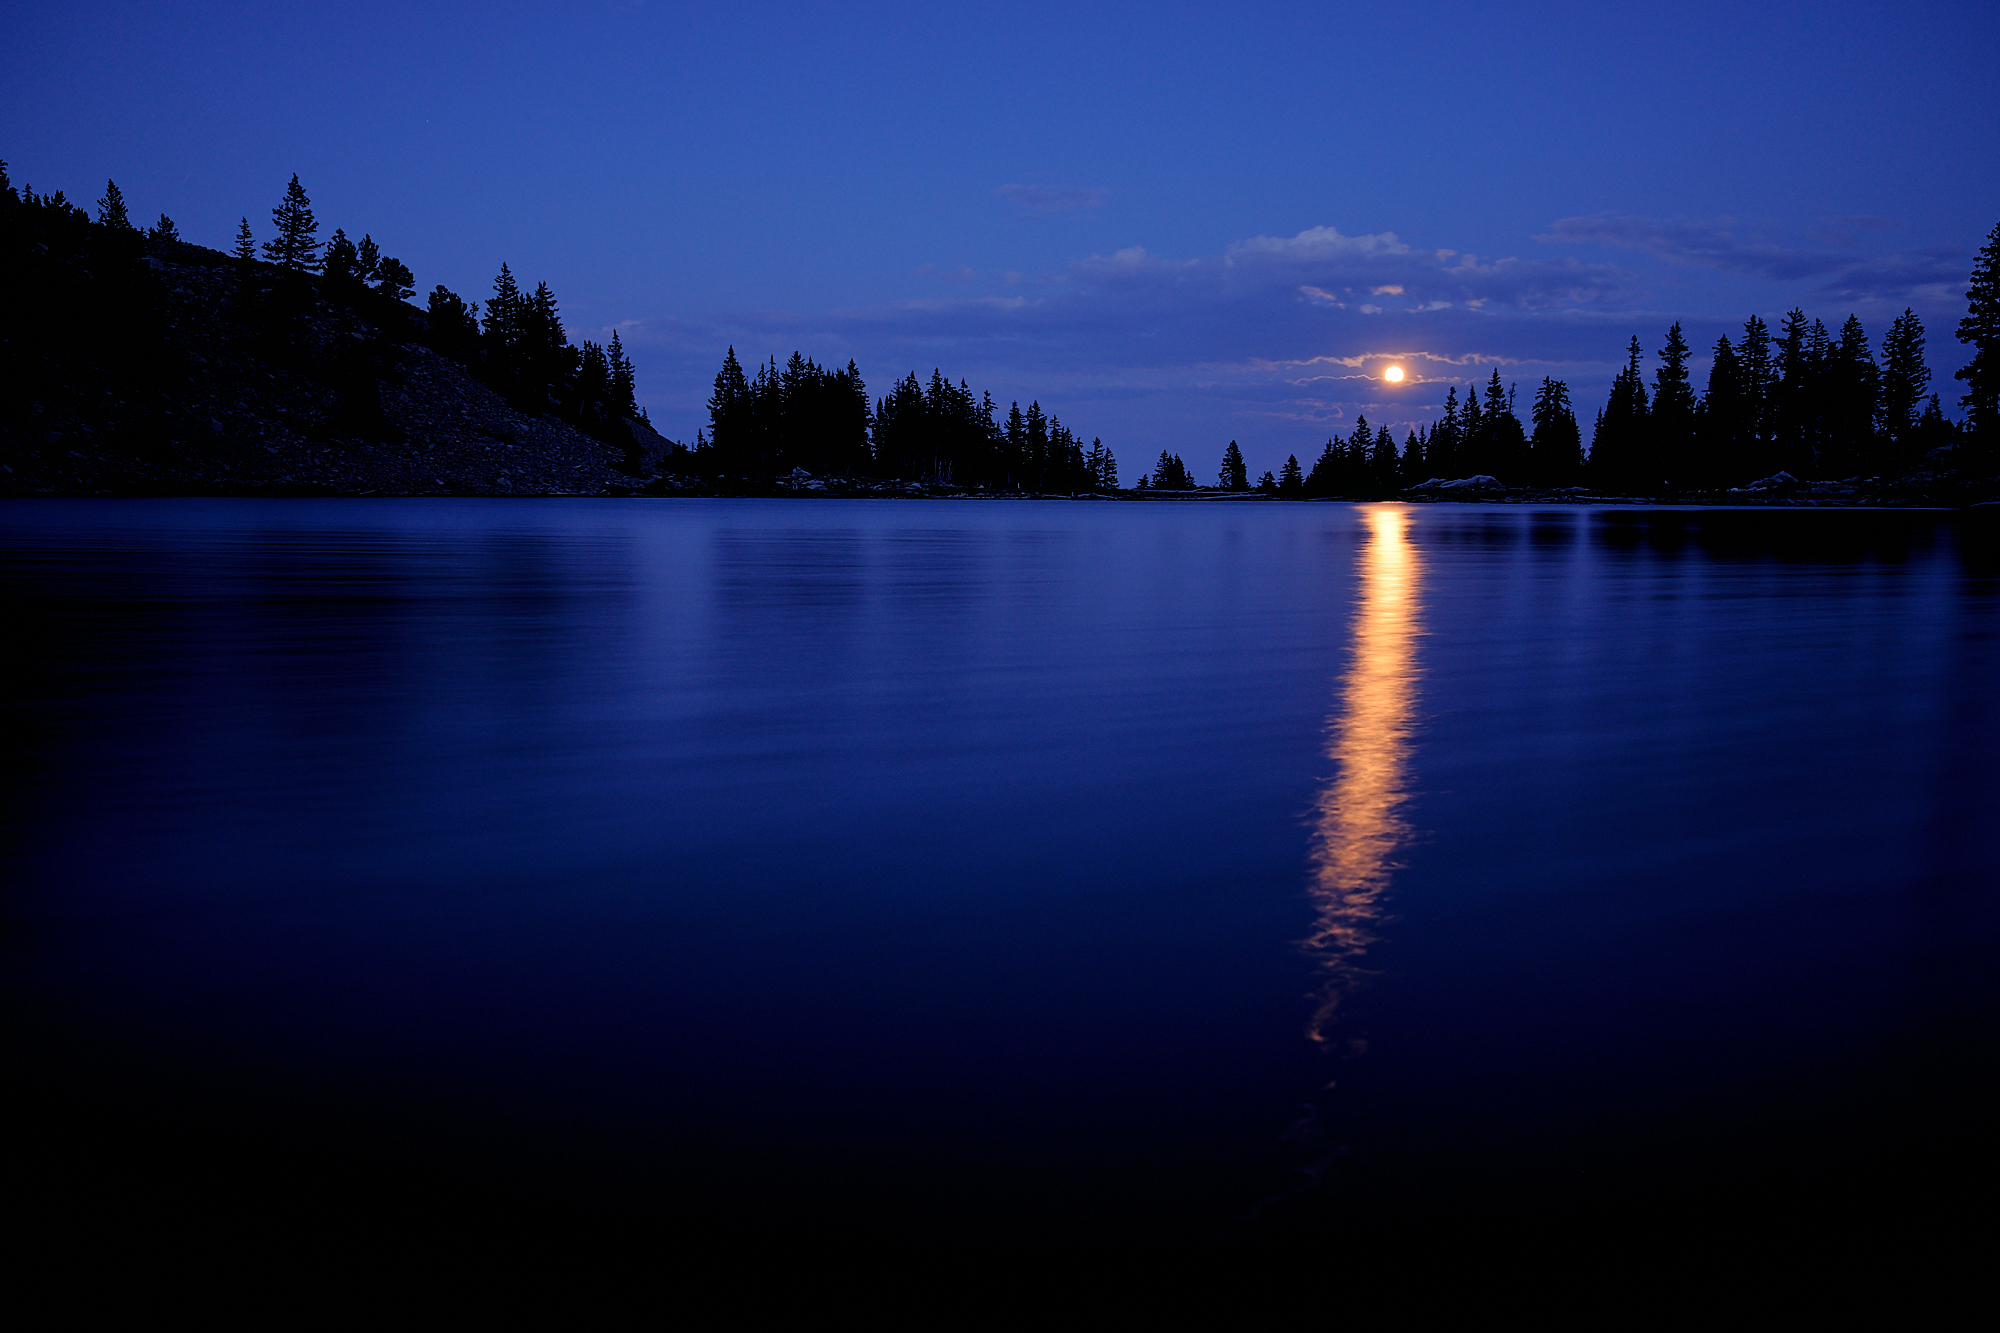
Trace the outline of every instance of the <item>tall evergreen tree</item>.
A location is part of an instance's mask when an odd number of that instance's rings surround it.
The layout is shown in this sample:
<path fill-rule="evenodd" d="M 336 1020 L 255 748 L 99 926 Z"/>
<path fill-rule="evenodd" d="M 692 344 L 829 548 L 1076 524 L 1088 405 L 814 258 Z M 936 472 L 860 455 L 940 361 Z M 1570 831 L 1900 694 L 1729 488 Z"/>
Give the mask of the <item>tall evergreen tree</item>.
<path fill-rule="evenodd" d="M 122 193 L 114 181 L 107 180 L 106 195 L 98 201 L 100 225 L 113 229 L 132 230 Z"/>
<path fill-rule="evenodd" d="M 256 246 L 250 225 L 246 217 L 240 219 L 233 255 L 237 260 L 247 262 L 254 261 L 256 256 Z"/>
<path fill-rule="evenodd" d="M 1280 472 L 1278 483 L 1278 494 L 1288 498 L 1298 498 L 1304 494 L 1304 475 L 1295 454 L 1289 455 Z"/>
<path fill-rule="evenodd" d="M 1375 494 L 1383 494 L 1394 490 L 1398 471 L 1399 455 L 1392 431 L 1385 423 L 1378 428 L 1368 459 L 1368 490 Z"/>
<path fill-rule="evenodd" d="M 1487 467 L 1482 470 L 1517 484 L 1524 481 L 1528 468 L 1528 441 L 1521 423 L 1513 410 L 1513 392 L 1503 384 L 1496 367 L 1490 377 L 1486 392 L 1486 408 L 1482 420 Z"/>
<path fill-rule="evenodd" d="M 1759 316 L 1753 315 L 1745 322 L 1743 335 L 1735 350 L 1740 374 L 1742 446 L 1741 456 L 1723 470 L 1739 480 L 1763 477 L 1775 470 L 1772 452 L 1774 398 L 1778 377 L 1769 329 Z"/>
<path fill-rule="evenodd" d="M 468 304 L 444 286 L 438 284 L 428 298 L 427 319 L 430 345 L 442 354 L 464 364 L 471 359 L 478 338 L 477 303 Z"/>
<path fill-rule="evenodd" d="M 337 228 L 326 244 L 324 249 L 322 270 L 330 288 L 338 289 L 354 281 L 357 254 L 355 245 L 346 237 L 343 229 Z"/>
<path fill-rule="evenodd" d="M 1649 406 L 1640 366 L 1643 350 L 1637 336 L 1632 336 L 1628 349 L 1628 364 L 1614 380 L 1608 402 L 1599 415 L 1588 462 L 1591 484 L 1606 491 L 1629 490 L 1658 484 L 1647 453 Z"/>
<path fill-rule="evenodd" d="M 1232 439 L 1224 450 L 1218 480 L 1223 490 L 1241 492 L 1249 490 L 1247 466 L 1236 441 Z"/>
<path fill-rule="evenodd" d="M 1180 457 L 1163 449 L 1152 477 L 1152 488 L 1168 490 L 1197 490 L 1197 485 Z"/>
<path fill-rule="evenodd" d="M 1976 257 L 1967 292 L 1968 311 L 1955 332 L 1958 342 L 1972 345 L 1973 353 L 1969 362 L 1953 375 L 1966 383 L 1967 389 L 1961 400 L 1967 426 L 1985 467 L 2000 461 L 2000 224 L 1996 224 Z"/>
<path fill-rule="evenodd" d="M 493 293 L 486 306 L 482 334 L 482 351 L 487 381 L 504 396 L 513 396 L 523 369 L 524 315 L 523 300 L 516 281 L 504 261 L 494 282 Z"/>
<path fill-rule="evenodd" d="M 1687 367 L 1690 351 L 1678 320 L 1668 330 L 1666 345 L 1660 350 L 1661 364 L 1655 374 L 1655 389 L 1650 412 L 1652 465 L 1655 475 L 1678 489 L 1690 484 L 1696 404 Z"/>
<path fill-rule="evenodd" d="M 319 243 L 316 238 L 317 226 L 309 200 L 295 172 L 279 205 L 273 208 L 272 214 L 278 235 L 264 246 L 266 258 L 282 267 L 298 272 L 317 272 Z"/>
<path fill-rule="evenodd" d="M 1419 484 L 1428 478 L 1428 447 L 1427 432 L 1412 428 L 1407 434 L 1400 462 L 1397 481 L 1400 489 Z"/>
<path fill-rule="evenodd" d="M 170 217 L 163 212 L 158 221 L 148 232 L 149 239 L 156 241 L 178 242 L 180 238 L 176 225 Z"/>
<path fill-rule="evenodd" d="M 633 366 L 624 354 L 618 330 L 613 329 L 607 355 L 611 379 L 611 408 L 619 417 L 636 418 L 638 413 L 635 397 L 635 374 Z"/>
<path fill-rule="evenodd" d="M 1579 480 L 1583 467 L 1582 442 L 1566 382 L 1545 377 L 1538 389 L 1531 411 L 1532 426 L 1530 478 L 1537 483 L 1553 486 L 1571 486 Z"/>
<path fill-rule="evenodd" d="M 1924 361 L 1925 332 L 1920 319 L 1908 307 L 1893 323 L 1882 345 L 1881 384 L 1881 431 L 1886 454 L 1893 463 L 1908 464 L 1921 456 L 1917 426 L 1932 375 Z"/>
<path fill-rule="evenodd" d="M 1750 456 L 1750 423 L 1754 415 L 1747 399 L 1742 361 L 1726 335 L 1718 338 L 1713 354 L 1708 386 L 1696 413 L 1695 446 L 1689 478 L 1693 485 L 1711 487 L 1724 483 L 1751 479 L 1741 474 Z"/>
<path fill-rule="evenodd" d="M 1808 320 L 1802 310 L 1794 307 L 1781 323 L 1777 359 L 1778 375 L 1773 414 L 1773 448 L 1768 462 L 1798 478 L 1813 473 L 1820 446 L 1821 424 L 1820 378 L 1824 356 L 1825 339 L 1823 326 Z"/>
<path fill-rule="evenodd" d="M 1469 383 L 1466 399 L 1461 409 L 1459 423 L 1457 461 L 1459 468 L 1467 475 L 1483 474 L 1489 472 L 1487 453 L 1488 440 L 1477 387 Z"/>
<path fill-rule="evenodd" d="M 1442 414 L 1431 430 L 1428 454 L 1431 475 L 1441 478 L 1450 478 L 1462 475 L 1467 470 L 1460 466 L 1462 433 L 1460 415 L 1455 385 L 1449 387 Z"/>
<path fill-rule="evenodd" d="M 1851 314 L 1842 326 L 1840 338 L 1829 348 L 1824 361 L 1824 420 L 1817 472 L 1830 478 L 1877 471 L 1881 463 L 1877 448 L 1876 422 L 1880 409 L 1880 376 L 1859 318 Z"/>
<path fill-rule="evenodd" d="M 376 291 L 392 301 L 405 302 L 414 292 L 415 277 L 401 261 L 393 257 L 382 257 L 377 269 Z"/>
<path fill-rule="evenodd" d="M 739 468 L 739 461 L 745 453 L 753 408 L 753 400 L 747 378 L 731 344 L 728 349 L 724 362 L 714 381 L 713 392 L 708 402 L 711 423 L 709 439 L 719 467 L 725 471 Z"/>

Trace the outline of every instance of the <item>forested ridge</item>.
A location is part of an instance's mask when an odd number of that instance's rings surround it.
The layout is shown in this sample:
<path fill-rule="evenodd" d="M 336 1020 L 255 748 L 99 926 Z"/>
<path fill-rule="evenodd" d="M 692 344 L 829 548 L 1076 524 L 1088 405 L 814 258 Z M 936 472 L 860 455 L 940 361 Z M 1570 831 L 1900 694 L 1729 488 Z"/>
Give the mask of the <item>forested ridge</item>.
<path fill-rule="evenodd" d="M 272 210 L 263 245 L 245 216 L 230 254 L 188 243 L 168 216 L 137 227 L 116 184 L 108 182 L 95 216 L 63 195 L 15 187 L 0 162 L 0 254 L 16 284 L 0 332 L 10 402 L 0 425 L 0 487 L 9 493 L 362 493 L 604 494 L 637 487 L 672 452 L 633 403 L 633 371 L 615 332 L 607 345 L 571 346 L 546 283 L 523 293 L 505 265 L 483 310 L 438 285 L 422 311 L 409 304 L 415 277 L 365 232 L 357 242 L 338 228 L 324 242 L 309 197 L 295 175 Z"/>
<path fill-rule="evenodd" d="M 337 228 L 323 241 L 309 196 L 295 175 L 284 189 L 261 241 L 245 216 L 230 254 L 184 242 L 171 218 L 135 226 L 119 187 L 108 181 L 95 218 L 61 194 L 14 187 L 0 162 L 0 249 L 17 286 L 0 331 L 10 401 L 1 428 L 6 493 L 583 493 L 818 489 L 853 493 L 1180 494 L 1202 491 L 1298 498 L 1422 497 L 1497 492 L 1661 498 L 1782 499 L 1805 487 L 1839 499 L 1963 499 L 1992 489 L 2000 427 L 2000 226 L 1977 256 L 1957 337 L 1972 347 L 1958 421 L 1947 415 L 1925 359 L 1927 332 L 1913 309 L 1896 316 L 1876 347 L 1853 314 L 1837 330 L 1795 308 L 1772 330 L 1756 315 L 1714 345 L 1704 387 L 1692 383 L 1693 352 L 1677 322 L 1650 356 L 1638 336 L 1586 432 L 1565 382 L 1544 377 L 1523 402 L 1495 368 L 1483 382 L 1451 387 L 1434 419 L 1396 432 L 1365 417 L 1252 482 L 1237 441 L 1227 442 L 1212 482 L 1168 449 L 1124 491 L 1113 450 L 1074 431 L 1035 402 L 1007 406 L 934 368 L 926 381 L 912 371 L 873 398 L 856 363 L 824 368 L 798 352 L 745 367 L 731 346 L 713 382 L 708 427 L 688 446 L 659 437 L 636 402 L 635 372 L 618 336 L 572 346 L 548 284 L 526 289 L 505 263 L 482 302 L 435 285 L 418 310 L 414 274 L 373 239 Z"/>
<path fill-rule="evenodd" d="M 1238 442 L 1226 444 L 1213 483 L 1201 478 L 1178 453 L 1164 449 L 1133 489 L 1164 495 L 1204 490 L 1299 498 L 1375 498 L 1508 491 L 1662 498 L 1783 498 L 1804 487 L 1847 498 L 1917 499 L 1990 488 L 1995 469 L 1995 361 L 2000 358 L 2000 226 L 1976 262 L 1958 338 L 1974 347 L 1958 422 L 1945 414 L 1925 359 L 1927 331 L 1912 308 L 1893 319 L 1876 353 L 1859 318 L 1849 314 L 1837 333 L 1795 308 L 1774 333 L 1758 315 L 1714 344 L 1706 386 L 1697 392 L 1690 370 L 1693 352 L 1678 321 L 1666 331 L 1648 384 L 1645 348 L 1637 336 L 1586 436 L 1566 382 L 1545 376 L 1524 404 L 1495 368 L 1482 385 L 1451 386 L 1434 421 L 1396 433 L 1361 414 L 1346 434 L 1334 433 L 1304 465 L 1296 454 L 1252 484 Z M 712 473 L 849 472 L 993 490 L 1051 493 L 1117 490 L 1117 463 L 1100 439 L 1089 448 L 1035 404 L 999 419 L 995 401 L 934 369 L 927 384 L 912 372 L 872 406 L 855 363 L 827 372 L 795 352 L 782 370 L 773 357 L 747 377 L 732 346 L 714 382 L 709 428 L 687 465 Z"/>

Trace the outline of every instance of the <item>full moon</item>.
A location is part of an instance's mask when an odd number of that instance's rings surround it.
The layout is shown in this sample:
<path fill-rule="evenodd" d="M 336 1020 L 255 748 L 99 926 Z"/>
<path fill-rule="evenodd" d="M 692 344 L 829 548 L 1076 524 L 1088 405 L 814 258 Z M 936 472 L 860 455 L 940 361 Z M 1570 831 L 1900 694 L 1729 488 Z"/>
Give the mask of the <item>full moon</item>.
<path fill-rule="evenodd" d="M 1404 372 L 1401 367 L 1392 365 L 1383 372 L 1384 379 L 1391 383 L 1400 383 L 1404 378 Z"/>

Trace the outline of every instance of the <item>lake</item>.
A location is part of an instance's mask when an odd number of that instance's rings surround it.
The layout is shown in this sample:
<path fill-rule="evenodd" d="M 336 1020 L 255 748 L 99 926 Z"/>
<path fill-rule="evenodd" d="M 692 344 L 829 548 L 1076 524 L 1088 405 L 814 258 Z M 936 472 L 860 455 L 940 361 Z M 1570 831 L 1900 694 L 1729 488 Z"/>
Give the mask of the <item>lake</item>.
<path fill-rule="evenodd" d="M 1982 1194 L 2000 984 L 2000 597 L 1991 526 L 1950 514 L 1331 503 L 641 500 L 8 501 L 0 544 L 10 616 L 7 982 L 31 1173 L 48 1208 L 257 1208 L 280 1220 L 335 1207 L 493 1217 L 557 1206 L 751 1242 L 806 1226 L 941 1245 L 1255 1253 L 1430 1228 L 1683 1216 L 1851 1219 L 1858 1199 L 1940 1207 Z"/>

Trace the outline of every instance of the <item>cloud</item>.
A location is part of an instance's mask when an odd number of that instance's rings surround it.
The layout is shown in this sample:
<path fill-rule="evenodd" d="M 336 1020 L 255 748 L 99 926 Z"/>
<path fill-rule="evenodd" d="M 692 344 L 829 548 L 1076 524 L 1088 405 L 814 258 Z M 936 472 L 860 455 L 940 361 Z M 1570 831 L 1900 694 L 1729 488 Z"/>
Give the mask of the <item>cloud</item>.
<path fill-rule="evenodd" d="M 1100 435 L 1129 461 L 1167 447 L 1194 457 L 1235 437 L 1257 471 L 1277 465 L 1363 414 L 1398 431 L 1434 419 L 1447 389 L 1499 373 L 1525 391 L 1545 374 L 1567 381 L 1586 424 L 1636 332 L 1653 367 L 1665 328 L 1677 319 L 1697 349 L 1741 330 L 1741 314 L 1659 307 L 1638 273 L 1567 256 L 1487 257 L 1408 241 L 1392 231 L 1353 236 L 1323 225 L 1286 236 L 1253 236 L 1209 254 L 1172 257 L 1132 244 L 1029 277 L 985 272 L 927 298 L 820 311 L 740 311 L 647 323 L 623 334 L 649 383 L 675 386 L 648 404 L 667 433 L 693 438 L 724 346 L 732 343 L 745 363 L 798 349 L 826 365 L 856 361 L 876 393 L 904 374 L 938 368 L 1005 402 L 1037 400 L 1087 437 Z M 1779 273 L 1855 299 L 1900 294 L 1944 281 L 1961 291 L 1968 259 L 1930 250 L 1882 255 L 1769 245 L 1716 223 L 1602 217 L 1562 220 L 1549 233 L 1559 239 L 1614 244 L 1703 268 L 1768 278 Z M 1947 378 L 1954 344 L 1932 338 L 1933 372 Z M 1393 391 L 1378 376 L 1392 357 L 1411 377 Z"/>
<path fill-rule="evenodd" d="M 746 311 L 655 323 L 624 336 L 647 374 L 679 386 L 653 413 L 667 432 L 692 438 L 725 344 L 747 362 L 800 349 L 825 365 L 857 361 L 876 393 L 906 372 L 939 368 L 1005 401 L 1038 399 L 1067 422 L 1127 452 L 1238 438 L 1261 471 L 1363 413 L 1402 428 L 1432 418 L 1448 384 L 1484 378 L 1495 365 L 1529 383 L 1546 372 L 1569 378 L 1581 401 L 1617 369 L 1629 333 L 1669 321 L 1632 315 L 1633 276 L 1611 265 L 1544 257 L 1494 259 L 1410 243 L 1391 232 L 1349 236 L 1329 226 L 1285 236 L 1253 236 L 1213 254 L 1169 257 L 1135 245 L 1077 259 L 1060 271 L 1016 284 L 989 273 L 962 293 L 818 312 Z M 1378 376 L 1391 356 L 1410 372 L 1410 382 L 1391 392 Z"/>
<path fill-rule="evenodd" d="M 1819 238 L 1842 248 L 1809 248 L 1790 246 L 1740 234 L 1734 221 L 1668 220 L 1618 215 L 1560 218 L 1537 241 L 1609 245 L 1641 250 L 1673 263 L 1782 282 L 1816 281 L 1817 294 L 1861 300 L 1913 301 L 1936 297 L 1962 281 L 1970 256 L 1943 247 L 1871 257 L 1855 253 L 1848 231 L 1820 231 Z M 1880 232 L 1895 226 L 1878 218 L 1837 218 L 1843 227 Z"/>
<path fill-rule="evenodd" d="M 1101 207 L 1106 190 L 1013 184 L 999 186 L 995 193 L 1014 200 L 1030 211 L 1041 213 L 1053 213 Z"/>

